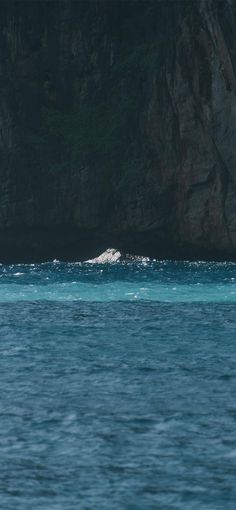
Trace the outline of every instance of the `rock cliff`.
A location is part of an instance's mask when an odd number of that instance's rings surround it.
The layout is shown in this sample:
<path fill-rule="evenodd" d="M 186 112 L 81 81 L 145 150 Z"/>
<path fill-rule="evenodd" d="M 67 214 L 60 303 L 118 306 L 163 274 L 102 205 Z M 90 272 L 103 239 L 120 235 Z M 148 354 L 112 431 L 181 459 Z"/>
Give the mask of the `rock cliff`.
<path fill-rule="evenodd" d="M 21 260 L 41 260 L 49 258 L 91 258 L 110 245 L 116 245 L 120 250 L 158 257 L 209 258 L 236 258 L 236 4 L 230 0 L 62 0 L 2 0 L 0 4 L 0 226 L 0 261 Z"/>

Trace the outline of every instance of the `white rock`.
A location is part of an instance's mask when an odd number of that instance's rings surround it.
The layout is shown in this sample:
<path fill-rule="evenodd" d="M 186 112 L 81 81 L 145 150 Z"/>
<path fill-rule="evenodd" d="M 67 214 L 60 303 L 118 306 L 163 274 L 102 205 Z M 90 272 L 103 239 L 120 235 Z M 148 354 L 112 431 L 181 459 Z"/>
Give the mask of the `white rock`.
<path fill-rule="evenodd" d="M 121 259 L 121 253 L 117 250 L 113 248 L 108 248 L 107 250 L 97 257 L 93 259 L 86 260 L 85 262 L 88 263 L 99 263 L 97 264 L 117 262 Z"/>

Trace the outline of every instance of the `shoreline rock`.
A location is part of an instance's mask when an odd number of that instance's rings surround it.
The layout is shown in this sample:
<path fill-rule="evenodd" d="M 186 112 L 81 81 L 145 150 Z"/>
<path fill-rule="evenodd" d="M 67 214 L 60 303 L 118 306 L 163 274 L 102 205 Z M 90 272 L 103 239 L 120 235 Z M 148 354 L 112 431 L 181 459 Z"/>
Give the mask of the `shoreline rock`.
<path fill-rule="evenodd" d="M 120 261 L 121 257 L 122 257 L 121 252 L 113 248 L 108 248 L 108 249 L 97 257 L 93 258 L 94 259 L 89 259 L 84 262 L 88 263 L 112 263 Z"/>
<path fill-rule="evenodd" d="M 150 261 L 150 257 L 145 257 L 128 254 L 123 254 L 118 250 L 114 248 L 108 248 L 108 249 L 97 257 L 90 259 L 86 260 L 85 263 L 98 264 L 110 263 L 125 262 L 146 262 Z"/>

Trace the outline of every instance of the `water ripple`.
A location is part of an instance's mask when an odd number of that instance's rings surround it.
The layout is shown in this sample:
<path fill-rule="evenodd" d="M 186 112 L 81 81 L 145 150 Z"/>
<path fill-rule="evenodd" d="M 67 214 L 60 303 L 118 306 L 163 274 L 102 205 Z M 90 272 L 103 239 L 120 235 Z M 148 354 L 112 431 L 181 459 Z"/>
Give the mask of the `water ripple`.
<path fill-rule="evenodd" d="M 181 263 L 157 262 L 146 266 L 118 264 L 114 266 L 94 267 L 78 264 L 55 263 L 25 266 L 1 266 L 0 293 L 0 455 L 1 459 L 0 482 L 0 508 L 7 510 L 85 510 L 98 508 L 104 510 L 170 510 L 234 510 L 236 497 L 235 481 L 236 463 L 236 415 L 235 394 L 236 372 L 236 321 L 234 293 L 236 264 Z"/>

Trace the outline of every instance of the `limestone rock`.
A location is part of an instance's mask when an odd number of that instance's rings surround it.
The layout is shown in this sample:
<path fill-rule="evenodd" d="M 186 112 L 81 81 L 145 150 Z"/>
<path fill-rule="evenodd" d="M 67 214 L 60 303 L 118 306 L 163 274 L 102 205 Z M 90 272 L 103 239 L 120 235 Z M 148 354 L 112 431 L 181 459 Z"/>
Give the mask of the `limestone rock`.
<path fill-rule="evenodd" d="M 86 260 L 85 262 L 88 263 L 99 264 L 110 263 L 114 263 L 120 261 L 121 257 L 122 257 L 121 253 L 117 250 L 112 248 L 108 248 L 107 250 L 97 257 L 93 259 Z"/>
<path fill-rule="evenodd" d="M 113 248 L 108 248 L 107 250 L 97 257 L 85 261 L 86 263 L 101 264 L 106 263 L 127 262 L 139 262 L 146 263 L 151 260 L 150 259 L 149 257 L 145 257 L 136 255 L 126 254 L 121 253 L 120 251 Z"/>

